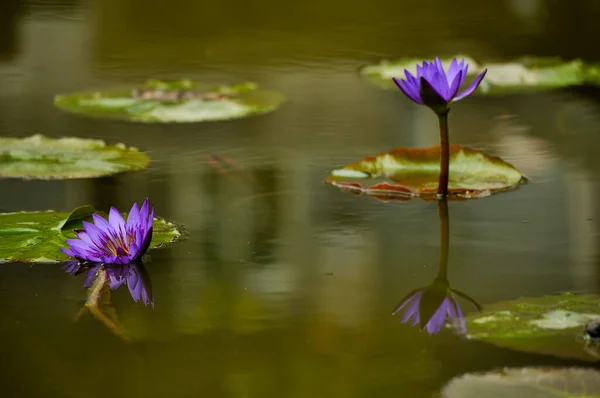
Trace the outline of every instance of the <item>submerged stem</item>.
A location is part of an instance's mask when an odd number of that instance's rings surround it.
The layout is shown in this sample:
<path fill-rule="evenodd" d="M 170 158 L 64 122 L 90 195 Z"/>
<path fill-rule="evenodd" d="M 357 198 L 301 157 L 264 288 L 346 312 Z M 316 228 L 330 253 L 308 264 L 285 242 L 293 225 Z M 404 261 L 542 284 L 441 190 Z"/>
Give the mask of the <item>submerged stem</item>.
<path fill-rule="evenodd" d="M 448 192 L 449 168 L 449 144 L 448 121 L 448 112 L 444 113 L 438 113 L 438 117 L 440 133 L 440 150 L 441 154 L 440 159 L 440 173 L 437 193 L 441 196 L 447 196 Z"/>

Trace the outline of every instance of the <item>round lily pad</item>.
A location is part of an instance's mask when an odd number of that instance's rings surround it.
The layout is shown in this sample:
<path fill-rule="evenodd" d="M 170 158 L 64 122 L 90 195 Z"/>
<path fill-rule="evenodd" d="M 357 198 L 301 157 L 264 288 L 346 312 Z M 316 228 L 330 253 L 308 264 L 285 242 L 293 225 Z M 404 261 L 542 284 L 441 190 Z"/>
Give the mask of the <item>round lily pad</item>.
<path fill-rule="evenodd" d="M 35 212 L 20 212 L 0 214 L 0 261 L 25 262 L 54 262 L 65 261 L 69 259 L 60 249 L 67 247 L 65 241 L 76 237 L 74 231 L 82 228 L 82 220 L 91 221 L 91 214 L 96 213 L 102 214 L 90 206 L 81 206 L 70 213 L 53 211 Z M 182 228 L 176 224 L 160 218 L 154 218 L 152 239 L 150 249 L 164 247 L 181 239 L 183 235 Z"/>
<path fill-rule="evenodd" d="M 414 198 L 435 199 L 438 185 L 440 149 L 439 145 L 428 148 L 396 148 L 389 152 L 367 157 L 362 160 L 332 171 L 325 181 L 345 191 L 357 194 L 366 194 L 381 200 L 408 200 Z M 528 180 L 516 168 L 498 157 L 487 155 L 474 149 L 452 145 L 450 149 L 449 200 L 472 199 L 486 197 L 493 193 L 513 189 Z M 362 181 L 374 181 L 367 184 Z"/>
<path fill-rule="evenodd" d="M 565 293 L 560 295 L 531 298 L 520 298 L 516 300 L 498 303 L 487 306 L 482 312 L 471 314 L 466 317 L 468 338 L 484 341 L 499 346 L 521 351 L 589 361 L 600 361 L 600 342 L 590 341 L 585 332 L 586 325 L 591 322 L 600 318 L 600 296 L 594 295 L 578 295 Z"/>
<path fill-rule="evenodd" d="M 445 386 L 442 392 L 442 398 L 502 398 L 506 397 L 517 398 L 596 398 L 600 397 L 600 372 L 592 369 L 578 368 L 515 368 L 513 369 L 505 369 L 479 374 L 467 374 L 453 379 Z"/>
<path fill-rule="evenodd" d="M 558 58 L 540 58 L 528 57 L 506 62 L 479 63 L 467 56 L 457 54 L 456 58 L 460 59 L 464 58 L 469 67 L 468 76 L 473 78 L 487 67 L 487 72 L 478 89 L 473 94 L 502 94 L 514 92 L 555 89 L 572 86 L 581 85 L 588 82 L 592 73 L 592 67 L 588 66 L 578 59 L 566 62 Z M 379 64 L 366 66 L 360 70 L 361 75 L 373 83 L 385 89 L 397 89 L 391 77 L 405 78 L 404 68 L 414 74 L 417 64 L 422 63 L 423 59 L 400 59 L 396 61 L 383 61 Z M 452 58 L 440 59 L 446 70 L 450 64 Z"/>
<path fill-rule="evenodd" d="M 0 178 L 45 179 L 68 179 L 96 177 L 110 175 L 127 171 L 142 170 L 148 166 L 150 159 L 146 154 L 135 148 L 127 147 L 123 144 L 110 145 L 100 140 L 73 138 L 62 138 L 58 139 L 48 138 L 41 135 L 34 135 L 27 138 L 6 138 L 0 137 Z"/>
<path fill-rule="evenodd" d="M 284 96 L 277 92 L 260 90 L 256 83 L 245 83 L 227 86 L 203 87 L 190 80 L 176 80 L 172 81 L 150 80 L 138 87 L 130 87 L 102 92 L 90 92 L 56 95 L 54 105 L 66 111 L 88 116 L 151 123 L 178 123 L 211 121 L 235 119 L 257 114 L 263 114 L 277 109 L 285 100 Z"/>

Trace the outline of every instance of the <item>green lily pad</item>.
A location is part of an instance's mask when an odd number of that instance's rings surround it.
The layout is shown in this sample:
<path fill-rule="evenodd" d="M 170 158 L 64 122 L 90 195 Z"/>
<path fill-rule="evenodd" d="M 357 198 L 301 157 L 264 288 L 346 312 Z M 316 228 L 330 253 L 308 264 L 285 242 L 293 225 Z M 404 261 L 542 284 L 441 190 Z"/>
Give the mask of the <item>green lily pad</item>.
<path fill-rule="evenodd" d="M 127 147 L 123 144 L 109 145 L 100 140 L 73 138 L 62 138 L 58 139 L 48 138 L 41 135 L 34 135 L 26 138 L 6 138 L 0 137 L 0 178 L 45 179 L 68 179 L 96 177 L 110 175 L 127 171 L 142 170 L 148 166 L 150 159 L 146 154 L 135 148 Z"/>
<path fill-rule="evenodd" d="M 487 68 L 487 72 L 479 87 L 473 94 L 502 94 L 514 92 L 555 89 L 572 86 L 581 85 L 591 80 L 592 66 L 586 66 L 582 60 L 576 59 L 569 62 L 565 62 L 559 58 L 538 58 L 528 57 L 508 62 L 479 63 L 464 55 L 455 56 L 459 59 L 464 58 L 469 67 L 467 80 L 471 79 Z M 371 82 L 385 89 L 397 89 L 391 77 L 405 78 L 404 69 L 408 69 L 413 75 L 417 64 L 423 61 L 418 59 L 401 59 L 396 61 L 383 61 L 376 65 L 370 65 L 361 69 L 360 73 Z M 446 71 L 452 58 L 442 59 Z"/>
<path fill-rule="evenodd" d="M 520 298 L 516 300 L 498 303 L 487 306 L 482 312 L 466 316 L 468 334 L 468 338 L 488 342 L 495 345 L 520 351 L 591 361 L 600 361 L 600 344 L 587 341 L 584 337 L 585 325 L 592 320 L 600 318 L 600 296 L 594 295 L 578 295 L 565 293 L 560 295 L 531 298 Z"/>
<path fill-rule="evenodd" d="M 502 398 L 506 397 L 519 398 L 600 398 L 600 374 L 597 370 L 581 368 L 517 368 L 513 369 L 504 369 L 486 373 L 476 374 L 467 374 L 453 379 L 443 388 L 442 397 L 447 398 Z"/>
<path fill-rule="evenodd" d="M 428 148 L 397 148 L 387 153 L 381 153 L 332 171 L 325 181 L 343 190 L 359 194 L 366 194 L 382 200 L 406 200 L 418 197 L 422 199 L 435 199 L 438 184 L 440 147 L 435 146 Z M 516 188 L 520 184 L 528 180 L 511 165 L 498 157 L 487 155 L 474 149 L 451 145 L 450 150 L 449 199 L 471 199 L 485 197 L 497 192 Z M 370 185 L 360 183 L 365 180 L 375 180 Z"/>
<path fill-rule="evenodd" d="M 131 87 L 103 92 L 88 92 L 59 95 L 55 96 L 55 105 L 66 111 L 93 117 L 116 119 L 138 122 L 173 123 L 200 122 L 235 119 L 257 114 L 263 114 L 274 110 L 281 106 L 285 99 L 281 93 L 259 90 L 255 83 L 245 83 L 227 86 L 201 87 L 191 80 L 178 80 L 172 81 L 150 80 L 140 87 Z"/>
<path fill-rule="evenodd" d="M 422 64 L 424 60 L 431 61 L 430 59 L 406 58 L 402 58 L 396 61 L 384 60 L 377 64 L 364 66 L 359 70 L 360 75 L 364 77 L 371 82 L 385 89 L 398 89 L 392 79 L 393 77 L 400 78 L 405 78 L 405 68 L 414 75 L 416 71 L 416 64 Z M 464 59 L 469 66 L 469 75 L 475 76 L 477 71 L 482 69 L 474 59 L 468 56 L 460 54 L 455 57 L 459 59 Z M 453 58 L 439 58 L 447 71 Z"/>
<path fill-rule="evenodd" d="M 75 238 L 74 230 L 81 229 L 83 220 L 91 221 L 91 214 L 96 213 L 102 214 L 90 206 L 81 206 L 70 213 L 53 211 L 35 212 L 20 212 L 0 214 L 0 262 L 6 261 L 19 262 L 56 262 L 65 261 L 69 259 L 60 249 L 66 247 L 66 239 Z M 152 239 L 150 249 L 163 247 L 182 239 L 182 230 L 180 226 L 160 218 L 155 218 L 154 222 Z"/>

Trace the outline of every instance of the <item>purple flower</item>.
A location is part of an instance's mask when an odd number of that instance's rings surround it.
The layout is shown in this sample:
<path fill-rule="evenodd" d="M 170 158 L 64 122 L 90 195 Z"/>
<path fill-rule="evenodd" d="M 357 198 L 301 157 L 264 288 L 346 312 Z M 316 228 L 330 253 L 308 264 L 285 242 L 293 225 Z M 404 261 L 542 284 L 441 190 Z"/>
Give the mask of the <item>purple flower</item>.
<path fill-rule="evenodd" d="M 466 326 L 463 314 L 458 300 L 460 296 L 470 302 L 476 310 L 480 309 L 479 305 L 472 299 L 463 293 L 449 288 L 442 283 L 435 283 L 430 287 L 413 291 L 402 300 L 393 313 L 394 315 L 402 311 L 402 323 L 411 322 L 411 326 L 420 325 L 421 329 L 426 330 L 430 335 L 437 334 L 448 320 L 454 323 L 455 328 L 458 333 L 466 333 Z"/>
<path fill-rule="evenodd" d="M 434 62 L 423 61 L 423 65 L 416 65 L 416 77 L 411 74 L 408 70 L 404 69 L 406 79 L 398 79 L 394 77 L 393 79 L 396 84 L 404 94 L 416 103 L 428 106 L 437 113 L 447 113 L 450 104 L 466 97 L 472 93 L 478 86 L 487 72 L 487 68 L 477 76 L 470 86 L 458 94 L 459 90 L 467 75 L 468 67 L 463 58 L 460 63 L 455 59 L 453 59 L 446 73 L 440 60 L 436 57 Z"/>
<path fill-rule="evenodd" d="M 92 215 L 94 223 L 83 222 L 84 230 L 76 231 L 78 239 L 70 239 L 65 242 L 71 247 L 60 249 L 66 254 L 80 260 L 108 264 L 126 264 L 140 259 L 148 249 L 152 236 L 152 227 L 154 216 L 154 209 L 150 210 L 149 201 L 146 197 L 140 210 L 136 202 L 131 209 L 126 222 L 116 208 L 111 207 L 109 214 L 108 221 L 96 213 Z"/>

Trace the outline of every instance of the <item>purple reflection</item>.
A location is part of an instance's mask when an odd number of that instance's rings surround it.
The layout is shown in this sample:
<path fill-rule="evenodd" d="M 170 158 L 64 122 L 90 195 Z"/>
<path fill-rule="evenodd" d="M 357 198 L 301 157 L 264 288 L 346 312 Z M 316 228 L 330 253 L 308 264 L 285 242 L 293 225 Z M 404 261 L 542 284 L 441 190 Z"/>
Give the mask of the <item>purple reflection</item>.
<path fill-rule="evenodd" d="M 82 264 L 76 261 L 69 261 L 61 268 L 68 273 L 75 276 L 85 273 L 87 277 L 83 286 L 87 288 L 91 287 L 98 274 L 98 271 L 102 269 L 106 272 L 107 282 L 108 286 L 114 291 L 123 285 L 127 285 L 131 296 L 135 302 L 141 301 L 146 305 L 151 304 L 154 308 L 154 296 L 151 283 L 150 276 L 142 263 L 132 263 L 121 266 L 111 266 L 99 264 Z"/>

